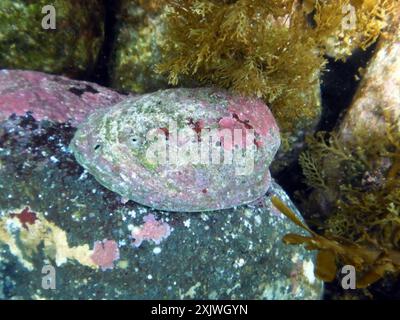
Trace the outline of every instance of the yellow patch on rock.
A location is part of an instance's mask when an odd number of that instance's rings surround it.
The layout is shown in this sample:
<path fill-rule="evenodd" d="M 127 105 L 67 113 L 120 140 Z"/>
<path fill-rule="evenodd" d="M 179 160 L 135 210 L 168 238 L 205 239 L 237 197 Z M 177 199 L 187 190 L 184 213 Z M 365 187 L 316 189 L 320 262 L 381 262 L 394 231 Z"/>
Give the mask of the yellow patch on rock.
<path fill-rule="evenodd" d="M 8 246 L 11 253 L 16 256 L 23 266 L 29 270 L 33 270 L 34 266 L 30 260 L 38 251 L 39 246 L 43 244 L 45 256 L 55 261 L 56 265 L 60 266 L 64 264 L 69 260 L 75 261 L 82 265 L 94 268 L 98 268 L 91 259 L 93 251 L 89 249 L 89 245 L 85 244 L 80 246 L 72 247 L 69 246 L 66 232 L 53 223 L 46 220 L 42 214 L 36 213 L 38 218 L 33 225 L 32 223 L 25 229 L 16 216 L 12 217 L 7 215 L 0 220 L 0 242 Z"/>

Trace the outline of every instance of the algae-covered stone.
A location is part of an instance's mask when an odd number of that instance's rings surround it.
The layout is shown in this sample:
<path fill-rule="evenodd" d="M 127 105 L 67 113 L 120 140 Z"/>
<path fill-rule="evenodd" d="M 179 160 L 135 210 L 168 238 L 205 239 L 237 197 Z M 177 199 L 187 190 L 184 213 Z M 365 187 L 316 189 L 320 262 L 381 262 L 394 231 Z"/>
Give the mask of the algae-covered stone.
<path fill-rule="evenodd" d="M 272 206 L 268 196 L 263 197 L 259 202 L 234 209 L 195 214 L 159 212 L 131 202 L 124 205 L 119 201 L 119 196 L 98 184 L 94 178 L 83 170 L 66 148 L 74 131 L 69 125 L 35 121 L 31 116 L 12 118 L 0 124 L 0 162 L 4 165 L 0 172 L 0 276 L 4 299 L 258 299 L 318 299 L 322 297 L 323 283 L 314 277 L 314 255 L 300 246 L 287 246 L 281 240 L 286 233 L 302 233 L 300 229 Z M 42 287 L 42 268 L 46 265 L 54 266 L 56 274 L 55 290 L 47 290 Z M 109 261 L 113 260 L 113 264 L 104 268 L 104 261 L 95 254 L 99 242 L 113 244 Z M 289 206 L 294 209 L 293 205 L 280 187 L 273 182 L 271 190 Z M 35 218 L 23 225 L 23 218 L 16 213 L 27 207 Z"/>
<path fill-rule="evenodd" d="M 160 61 L 160 48 L 162 24 L 161 22 L 162 6 L 157 6 L 155 1 L 140 1 L 141 5 L 136 1 L 122 0 L 120 6 L 119 11 L 117 14 L 117 21 L 116 41 L 114 45 L 113 56 L 114 60 L 111 67 L 111 71 L 112 87 L 125 91 L 141 93 L 169 87 L 166 77 L 156 73 L 155 68 Z"/>
<path fill-rule="evenodd" d="M 33 1 L 21 0 L 1 0 L 0 5 L 0 66 L 6 68 L 27 69 L 55 73 L 61 73 L 71 75 L 82 75 L 94 66 L 103 40 L 104 26 L 104 13 L 103 2 L 99 0 L 78 1 L 62 0 L 56 0 L 51 2 L 44 0 Z M 48 12 L 42 13 L 42 8 L 49 4 L 54 6 L 56 13 L 56 29 L 43 29 L 42 21 Z"/>
<path fill-rule="evenodd" d="M 109 109 L 92 114 L 80 127 L 73 140 L 71 146 L 77 160 L 103 185 L 126 198 L 157 209 L 175 211 L 202 211 L 228 208 L 253 201 L 265 194 L 270 186 L 269 166 L 280 144 L 279 130 L 273 117 L 267 106 L 260 100 L 241 97 L 211 88 L 187 89 L 182 88 L 165 90 L 125 100 Z"/>

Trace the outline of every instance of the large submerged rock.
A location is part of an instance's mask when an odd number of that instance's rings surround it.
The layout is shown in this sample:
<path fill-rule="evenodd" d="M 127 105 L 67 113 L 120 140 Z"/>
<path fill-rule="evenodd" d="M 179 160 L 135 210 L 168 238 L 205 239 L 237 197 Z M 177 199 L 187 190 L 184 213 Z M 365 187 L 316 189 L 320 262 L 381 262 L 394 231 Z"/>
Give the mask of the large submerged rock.
<path fill-rule="evenodd" d="M 9 299 L 220 299 L 318 299 L 322 297 L 323 284 L 313 276 L 314 255 L 299 246 L 287 246 L 281 240 L 286 233 L 300 233 L 304 232 L 273 207 L 267 194 L 255 203 L 221 211 L 197 213 L 173 213 L 156 211 L 132 202 L 122 205 L 119 196 L 103 187 L 76 162 L 67 147 L 75 131 L 71 126 L 44 121 L 38 122 L 29 116 L 13 117 L 0 124 L 0 284 L 0 296 Z M 55 290 L 47 290 L 42 287 L 43 266 L 54 266 L 56 274 Z M 289 206 L 295 210 L 293 205 L 280 187 L 273 182 L 270 191 L 276 194 Z"/>
<path fill-rule="evenodd" d="M 8 70 L 0 70 L 0 121 L 7 119 L 10 115 L 15 114 L 22 117 L 27 112 L 31 112 L 32 116 L 37 120 L 43 120 L 45 119 L 56 122 L 64 122 L 71 121 L 72 125 L 77 125 L 84 120 L 92 113 L 96 110 L 108 107 L 122 100 L 125 96 L 111 90 L 89 82 L 72 80 L 64 77 L 51 75 L 34 71 Z"/>
<path fill-rule="evenodd" d="M 209 88 L 196 89 L 170 89 L 126 100 L 104 111 L 97 112 L 89 117 L 80 127 L 71 144 L 72 149 L 78 162 L 92 174 L 102 184 L 125 198 L 157 209 L 175 211 L 203 211 L 229 208 L 256 200 L 266 193 L 270 185 L 269 166 L 280 145 L 279 130 L 273 117 L 267 106 L 261 100 L 245 98 Z"/>

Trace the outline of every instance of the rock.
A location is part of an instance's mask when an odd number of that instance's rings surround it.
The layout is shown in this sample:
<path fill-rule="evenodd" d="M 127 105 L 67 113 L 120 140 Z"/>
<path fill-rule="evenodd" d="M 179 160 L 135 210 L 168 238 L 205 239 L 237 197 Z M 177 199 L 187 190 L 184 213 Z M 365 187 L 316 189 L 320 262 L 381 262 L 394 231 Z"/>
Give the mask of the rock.
<path fill-rule="evenodd" d="M 337 130 L 343 141 L 348 142 L 352 140 L 356 137 L 365 136 L 364 132 L 368 131 L 367 139 L 375 138 L 380 139 L 380 137 L 386 136 L 386 125 L 385 112 L 391 112 L 395 114 L 394 119 L 398 121 L 400 113 L 400 13 L 398 13 L 393 20 L 391 28 L 387 32 L 386 37 L 382 38 L 377 46 L 376 53 L 365 71 L 362 82 L 345 117 Z M 360 145 L 365 145 L 361 140 Z"/>
<path fill-rule="evenodd" d="M 112 87 L 128 92 L 143 93 L 167 88 L 169 87 L 167 79 L 163 76 L 156 73 L 155 68 L 160 61 L 160 48 L 162 24 L 161 22 L 162 6 L 157 5 L 155 1 L 138 1 L 122 0 L 117 15 L 117 24 L 116 39 L 113 51 L 113 62 L 111 68 Z"/>
<path fill-rule="evenodd" d="M 122 100 L 125 96 L 119 94 L 113 91 L 93 83 L 73 80 L 64 77 L 51 75 L 38 72 L 14 70 L 0 70 L 0 121 L 6 119 L 14 113 L 17 115 L 23 115 L 27 112 L 31 112 L 34 118 L 38 120 L 47 119 L 56 122 L 65 122 L 70 120 L 73 125 L 76 125 L 85 119 L 91 113 L 96 110 L 110 106 Z"/>
<path fill-rule="evenodd" d="M 103 41 L 104 27 L 104 13 L 103 2 L 99 0 L 79 1 L 57 0 L 51 3 L 56 11 L 56 30 L 43 30 L 42 25 L 42 19 L 46 16 L 41 12 L 44 6 L 49 5 L 49 1 L 43 0 L 34 1 L 16 0 L 1 0 L 0 5 L 0 66 L 4 68 L 23 69 L 65 74 L 71 76 L 82 76 L 93 68 Z"/>
<path fill-rule="evenodd" d="M 255 203 L 227 210 L 195 214 L 163 212 L 152 210 L 132 202 L 122 205 L 119 196 L 98 184 L 95 179 L 81 168 L 67 148 L 75 130 L 66 124 L 57 124 L 44 121 L 38 122 L 28 115 L 24 117 L 14 117 L 0 124 L 0 263 L 0 277 L 3 281 L 3 293 L 6 299 L 266 299 L 321 299 L 323 286 L 313 275 L 314 255 L 301 247 L 284 245 L 281 239 L 287 233 L 303 233 L 300 229 L 272 206 L 267 195 Z M 41 271 L 44 265 L 54 266 L 56 274 L 56 290 L 46 290 L 41 287 Z M 24 229 L 18 215 L 10 216 L 22 211 L 27 207 L 36 219 Z M 271 190 L 293 209 L 293 205 L 280 187 L 273 182 Z M 98 262 L 93 256 L 102 240 L 105 253 Z M 135 235 L 141 235 L 142 243 L 137 245 Z M 170 232 L 165 233 L 160 227 L 167 225 Z M 118 256 L 114 245 L 118 244 Z M 106 246 L 107 241 L 113 245 Z"/>
<path fill-rule="evenodd" d="M 261 100 L 245 98 L 209 88 L 201 89 L 170 89 L 126 100 L 107 110 L 97 112 L 81 125 L 72 142 L 71 147 L 78 162 L 102 184 L 125 198 L 160 210 L 181 211 L 203 211 L 229 208 L 256 200 L 267 192 L 271 180 L 268 168 L 280 144 L 279 130 L 273 117 L 267 106 Z"/>

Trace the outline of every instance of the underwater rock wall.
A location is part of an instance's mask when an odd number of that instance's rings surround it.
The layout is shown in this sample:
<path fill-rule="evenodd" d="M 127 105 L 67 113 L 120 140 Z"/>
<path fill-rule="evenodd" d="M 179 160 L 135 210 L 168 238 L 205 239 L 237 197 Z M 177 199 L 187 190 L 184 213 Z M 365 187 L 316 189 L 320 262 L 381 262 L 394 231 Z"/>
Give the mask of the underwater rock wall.
<path fill-rule="evenodd" d="M 383 291 L 385 298 L 392 298 L 388 294 L 397 284 L 396 277 L 400 268 L 399 252 L 400 248 L 399 237 L 400 189 L 400 124 L 399 120 L 400 92 L 400 53 L 399 38 L 400 8 L 398 5 L 392 17 L 392 23 L 379 40 L 373 56 L 368 65 L 361 73 L 362 79 L 351 104 L 333 132 L 319 132 L 313 137 L 309 137 L 307 151 L 302 153 L 299 160 L 308 185 L 313 188 L 309 194 L 303 193 L 303 212 L 310 214 L 317 223 L 318 232 L 342 245 L 335 255 L 340 265 L 349 264 L 354 265 L 357 272 L 357 287 L 362 288 L 367 287 L 379 296 Z M 342 292 L 343 297 L 349 296 Z M 331 279 L 336 277 L 331 273 Z M 359 291 L 360 296 L 365 295 Z"/>
<path fill-rule="evenodd" d="M 282 298 L 317 298 L 321 296 L 321 282 L 314 279 L 311 271 L 315 265 L 317 275 L 328 282 L 338 278 L 338 268 L 345 264 L 356 264 L 360 289 L 377 283 L 378 293 L 391 291 L 376 282 L 383 277 L 385 284 L 398 285 L 389 275 L 398 274 L 400 267 L 400 206 L 399 45 L 399 0 L 284 0 L 280 1 L 248 0 L 235 1 L 189 0 L 53 1 L 57 14 L 57 30 L 40 29 L 44 1 L 3 0 L 0 4 L 0 243 L 0 298 L 51 298 L 50 294 L 37 288 L 37 274 L 43 264 L 55 266 L 65 292 L 56 292 L 53 297 L 86 297 L 86 285 L 91 296 L 121 298 L 135 297 Z M 319 250 L 317 259 L 299 247 L 284 246 L 280 241 L 284 234 L 302 232 L 271 206 L 271 194 L 266 194 L 255 203 L 220 203 L 220 211 L 192 214 L 188 203 L 177 213 L 159 211 L 134 203 L 108 183 L 113 174 L 97 181 L 95 167 L 104 170 L 106 161 L 97 163 L 89 152 L 83 156 L 69 147 L 77 126 L 82 134 L 92 113 L 107 114 L 107 108 L 129 97 L 93 83 L 67 79 L 60 75 L 91 80 L 126 92 L 148 93 L 178 84 L 183 87 L 212 85 L 246 95 L 248 100 L 259 96 L 269 105 L 280 129 L 283 144 L 270 165 L 278 139 L 273 139 L 272 147 L 259 171 L 273 173 L 300 206 L 313 230 L 303 225 L 311 237 L 286 236 L 284 241 Z M 166 179 L 157 179 L 149 164 L 140 172 L 153 173 L 152 179 L 134 181 L 141 187 L 151 183 L 150 197 L 161 199 L 166 193 L 175 195 L 177 176 L 169 177 L 167 187 L 158 188 Z M 222 129 L 249 128 L 249 120 L 265 122 L 257 109 L 252 119 L 244 119 L 236 112 L 213 121 Z M 324 85 L 321 79 L 332 79 L 344 90 L 343 72 L 355 82 L 362 79 L 356 95 Z M 355 71 L 364 63 L 345 61 L 350 57 L 357 61 L 358 51 L 367 49 L 374 57 L 365 70 Z M 198 134 L 205 124 L 201 119 L 187 119 L 186 106 L 180 105 L 190 132 Z M 265 174 L 265 189 L 279 194 L 287 206 L 294 208 L 281 189 Z M 315 132 L 316 128 L 332 130 L 337 119 L 331 120 L 324 99 L 328 96 L 335 116 L 346 110 L 333 132 Z M 232 190 L 242 200 L 251 194 L 251 188 L 235 186 L 225 189 L 227 196 Z M 123 156 L 114 148 L 107 156 L 115 170 Z M 149 104 L 155 123 L 168 113 Z M 107 132 L 109 116 L 104 126 L 108 137 L 129 137 L 130 130 L 114 135 Z M 246 117 L 255 110 L 247 103 L 238 103 Z M 190 173 L 181 178 L 188 185 L 197 182 Z M 329 70 L 327 56 L 331 64 L 340 65 L 341 72 Z M 225 170 L 217 170 L 210 175 L 224 178 Z M 163 126 L 159 131 L 165 139 L 171 133 Z M 357 298 L 360 291 L 338 294 Z M 105 277 L 105 285 L 116 279 L 116 285 L 98 287 Z M 168 289 L 157 287 L 154 280 L 160 280 Z M 211 184 L 216 189 L 225 187 L 223 182 Z M 202 187 L 200 196 L 206 196 L 210 189 Z M 341 290 L 337 280 L 333 285 L 335 293 Z M 192 189 L 179 186 L 183 195 Z M 171 108 L 171 114 L 182 115 L 179 110 Z M 142 158 L 133 164 L 147 165 Z M 79 279 L 74 282 L 68 280 L 77 274 Z M 131 283 L 136 281 L 138 286 L 132 291 Z M 21 283 L 30 283 L 26 292 Z M 45 74 L 31 70 L 50 72 L 58 75 Z M 181 261 L 182 256 L 196 262 Z M 129 103 L 135 106 L 136 95 Z M 262 141 L 255 139 L 257 148 Z"/>
<path fill-rule="evenodd" d="M 363 77 L 351 104 L 333 132 L 331 142 L 324 144 L 322 134 L 311 145 L 311 149 L 314 159 L 323 161 L 317 167 L 324 167 L 325 182 L 321 183 L 312 194 L 314 209 L 329 216 L 333 206 L 340 196 L 340 184 L 351 194 L 351 189 L 359 190 L 365 193 L 379 190 L 390 179 L 396 179 L 396 155 L 399 151 L 400 105 L 400 32 L 400 12 L 393 19 L 392 25 L 379 42 L 371 60 L 363 72 Z M 394 175 L 389 177 L 391 167 Z M 337 165 L 341 160 L 343 165 Z M 315 186 L 315 182 L 309 181 Z"/>

